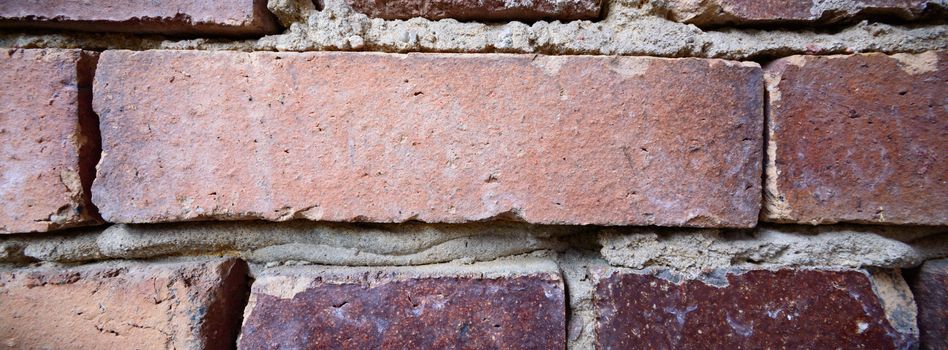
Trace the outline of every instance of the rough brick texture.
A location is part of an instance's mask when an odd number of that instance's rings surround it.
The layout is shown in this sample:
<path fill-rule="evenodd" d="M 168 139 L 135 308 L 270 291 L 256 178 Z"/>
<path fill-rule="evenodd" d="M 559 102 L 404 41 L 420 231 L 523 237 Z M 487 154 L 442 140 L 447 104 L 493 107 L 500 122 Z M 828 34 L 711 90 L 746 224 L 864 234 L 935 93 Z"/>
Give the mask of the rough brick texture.
<path fill-rule="evenodd" d="M 560 349 L 565 347 L 565 296 L 559 275 L 547 273 L 491 278 L 466 276 L 416 277 L 399 277 L 385 273 L 369 273 L 346 280 L 322 274 L 278 273 L 267 274 L 254 283 L 239 342 L 241 349 L 282 348 L 317 349 Z"/>
<path fill-rule="evenodd" d="M 45 231 L 97 223 L 99 219 L 90 199 L 90 189 L 98 154 L 97 121 L 91 109 L 91 87 L 96 58 L 96 54 L 77 50 L 21 50 L 5 49 L 0 56 L 0 145 L 0 199 L 4 203 L 0 214 L 0 233 Z"/>
<path fill-rule="evenodd" d="M 91 31 L 110 31 L 144 33 L 179 34 L 244 35 L 259 35 L 278 32 L 279 27 L 274 17 L 266 8 L 266 0 L 224 0 L 204 1 L 182 0 L 106 0 L 86 1 L 64 0 L 17 0 L 13 1 L 0 1 L 0 27 L 50 28 Z"/>
<path fill-rule="evenodd" d="M 948 259 L 927 261 L 922 267 L 912 286 L 918 309 L 918 324 L 920 331 L 920 336 L 923 349 L 948 349 L 948 299 Z"/>
<path fill-rule="evenodd" d="M 517 20 L 521 21 L 550 20 L 559 20 L 564 21 L 597 18 L 600 12 L 601 0 L 536 0 L 532 1 L 482 0 L 347 0 L 348 4 L 354 9 L 372 16 L 387 19 L 408 19 L 414 17 L 422 17 L 435 20 L 449 18 L 460 20 L 483 21 L 500 21 Z"/>
<path fill-rule="evenodd" d="M 231 349 L 239 328 L 240 307 L 246 299 L 246 265 L 237 260 L 216 260 L 203 262 L 159 263 L 105 263 L 65 269 L 53 268 L 15 269 L 0 272 L 0 329 L 0 348 L 21 349 Z"/>
<path fill-rule="evenodd" d="M 766 195 L 764 218 L 769 221 L 808 223 L 852 222 L 898 224 L 948 224 L 948 123 L 945 85 L 948 78 L 946 52 L 928 52 L 920 54 L 828 56 L 795 56 L 778 60 L 766 68 L 769 111 L 769 135 Z"/>
<path fill-rule="evenodd" d="M 598 317 L 597 333 L 598 347 L 606 349 L 662 348 L 686 349 L 705 348 L 735 349 L 798 348 L 831 349 L 901 349 L 917 346 L 917 335 L 914 331 L 914 306 L 909 292 L 900 277 L 896 276 L 901 285 L 874 286 L 890 300 L 877 295 L 868 274 L 858 271 L 781 270 L 775 271 L 757 270 L 740 273 L 729 273 L 715 286 L 696 280 L 688 280 L 677 283 L 649 274 L 616 272 L 600 280 L 595 293 L 595 306 Z M 892 323 L 886 316 L 901 317 Z"/>
<path fill-rule="evenodd" d="M 896 18 L 904 20 L 911 20 L 941 10 L 945 5 L 944 0 L 852 0 L 834 1 L 812 0 L 713 0 L 707 1 L 685 0 L 658 0 L 657 6 L 666 10 L 674 20 L 695 24 L 701 26 L 772 24 L 826 24 L 868 18 Z"/>
<path fill-rule="evenodd" d="M 96 78 L 94 105 L 100 117 L 104 151 L 94 188 L 94 201 L 109 221 L 127 223 L 205 219 L 260 218 L 270 220 L 306 219 L 336 221 L 400 222 L 414 219 L 429 222 L 460 222 L 498 218 L 515 218 L 534 223 L 683 225 L 688 226 L 754 226 L 759 210 L 762 119 L 762 76 L 758 66 L 719 60 L 591 57 L 574 56 L 317 53 L 260 53 L 156 51 L 107 51 L 102 54 Z"/>

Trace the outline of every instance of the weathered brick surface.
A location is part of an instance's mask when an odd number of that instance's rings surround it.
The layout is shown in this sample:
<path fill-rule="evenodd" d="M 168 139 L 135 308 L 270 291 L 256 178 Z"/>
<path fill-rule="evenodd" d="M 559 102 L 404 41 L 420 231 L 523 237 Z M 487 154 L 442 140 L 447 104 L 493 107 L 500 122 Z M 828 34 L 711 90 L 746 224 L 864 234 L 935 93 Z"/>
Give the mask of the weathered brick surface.
<path fill-rule="evenodd" d="M 517 20 L 521 21 L 550 20 L 560 20 L 564 21 L 584 19 L 594 19 L 598 17 L 601 9 L 601 0 L 537 0 L 533 1 L 481 0 L 347 0 L 348 4 L 354 9 L 374 17 L 389 19 L 408 19 L 414 17 L 422 17 L 435 20 L 449 18 L 460 20 L 483 21 L 500 21 Z"/>
<path fill-rule="evenodd" d="M 870 17 L 879 18 L 898 18 L 904 20 L 914 19 L 944 7 L 945 2 L 938 0 L 856 0 L 834 1 L 810 0 L 714 0 L 706 1 L 684 0 L 661 0 L 656 2 L 657 6 L 668 11 L 673 19 L 702 26 L 770 24 L 779 23 L 802 24 L 827 24 Z"/>
<path fill-rule="evenodd" d="M 595 294 L 595 308 L 598 315 L 597 336 L 598 347 L 606 349 L 671 348 L 678 349 L 714 348 L 727 349 L 803 348 L 824 349 L 903 349 L 917 345 L 910 293 L 906 287 L 876 286 L 881 292 L 894 297 L 886 301 L 875 293 L 869 276 L 863 271 L 781 270 L 756 270 L 742 273 L 728 273 L 722 285 L 710 285 L 698 280 L 687 280 L 677 284 L 651 274 L 617 272 L 599 280 Z M 885 307 L 896 309 L 900 297 L 904 303 L 899 311 L 887 311 Z M 902 320 L 891 323 L 887 318 L 887 313 Z M 893 324 L 905 325 L 897 328 Z"/>
<path fill-rule="evenodd" d="M 401 222 L 414 219 L 429 222 L 452 222 L 515 217 L 532 223 L 685 225 L 690 226 L 753 226 L 759 211 L 762 138 L 762 76 L 758 66 L 718 60 L 512 55 L 185 52 L 179 51 L 104 51 L 96 77 L 94 105 L 101 119 L 104 152 L 93 191 L 94 201 L 108 221 L 128 223 L 204 219 L 260 218 L 270 220 L 307 219 L 337 221 Z"/>
<path fill-rule="evenodd" d="M 33 27 L 93 31 L 97 32 L 112 31 L 142 33 L 185 34 L 258 35 L 278 32 L 279 28 L 274 17 L 266 8 L 266 0 L 226 0 L 204 1 L 182 0 L 107 0 L 85 1 L 63 0 L 17 0 L 13 1 L 0 1 L 0 28 Z"/>
<path fill-rule="evenodd" d="M 232 348 L 239 327 L 240 307 L 246 298 L 246 265 L 237 260 L 217 260 L 204 262 L 164 263 L 106 263 L 66 269 L 54 268 L 19 269 L 0 271 L 0 348 L 25 349 L 224 349 Z"/>
<path fill-rule="evenodd" d="M 912 286 L 918 309 L 918 324 L 920 331 L 921 344 L 923 349 L 948 349 L 948 299 L 948 259 L 927 261 L 922 267 Z"/>
<path fill-rule="evenodd" d="M 889 56 L 878 54 L 821 57 L 813 56 L 795 56 L 778 60 L 766 68 L 769 111 L 769 135 L 766 195 L 764 218 L 769 221 L 811 223 L 856 222 L 898 224 L 948 224 L 948 138 L 947 69 L 946 52 L 927 52 L 918 55 L 900 54 Z"/>
<path fill-rule="evenodd" d="M 45 231 L 97 223 L 99 219 L 89 195 L 96 159 L 98 155 L 97 121 L 91 110 L 91 81 L 96 59 L 96 54 L 77 50 L 21 50 L 5 49 L 0 56 L 0 145 L 0 199 L 4 203 L 0 215 L 0 233 Z"/>
<path fill-rule="evenodd" d="M 346 280 L 323 274 L 277 272 L 257 279 L 253 286 L 239 342 L 239 349 L 277 348 L 316 349 L 559 349 L 565 348 L 565 295 L 560 277 L 552 272 L 491 278 L 482 278 L 475 275 L 453 276 L 400 277 L 392 274 L 372 272 Z"/>

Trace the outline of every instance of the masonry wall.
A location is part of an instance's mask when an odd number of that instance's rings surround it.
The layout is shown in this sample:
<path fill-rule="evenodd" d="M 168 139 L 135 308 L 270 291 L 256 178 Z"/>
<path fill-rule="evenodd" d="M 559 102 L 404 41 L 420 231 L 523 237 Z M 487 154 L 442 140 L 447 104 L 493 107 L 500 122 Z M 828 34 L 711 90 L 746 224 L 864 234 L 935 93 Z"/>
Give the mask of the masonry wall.
<path fill-rule="evenodd" d="M 435 348 L 494 349 L 782 348 L 945 349 L 948 272 L 948 31 L 945 1 L 555 0 L 513 1 L 381 0 L 65 1 L 0 1 L 0 323 L 0 347 L 15 349 L 66 348 L 212 349 Z"/>

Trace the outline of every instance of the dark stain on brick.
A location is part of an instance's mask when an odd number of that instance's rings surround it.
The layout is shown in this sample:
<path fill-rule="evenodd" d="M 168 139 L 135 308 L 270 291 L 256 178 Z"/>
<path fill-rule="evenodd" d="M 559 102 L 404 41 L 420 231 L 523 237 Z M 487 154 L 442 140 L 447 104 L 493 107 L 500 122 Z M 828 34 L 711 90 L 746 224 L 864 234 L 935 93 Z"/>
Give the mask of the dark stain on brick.
<path fill-rule="evenodd" d="M 257 292 L 256 302 L 243 327 L 239 346 L 246 349 L 273 348 L 317 349 L 563 349 L 565 345 L 565 297 L 560 280 L 548 276 L 525 276 L 512 278 L 483 279 L 444 277 L 387 281 L 376 285 L 360 284 L 330 284 L 314 279 L 314 285 L 289 300 Z"/>
<path fill-rule="evenodd" d="M 598 313 L 597 338 L 599 348 L 606 349 L 648 348 L 653 349 L 690 349 L 705 348 L 728 349 L 891 349 L 912 348 L 917 342 L 914 336 L 900 333 L 891 326 L 866 274 L 855 271 L 782 270 L 776 271 L 756 270 L 727 275 L 728 286 L 719 287 L 692 280 L 676 284 L 650 274 L 618 273 L 599 281 L 595 297 L 595 306 Z"/>

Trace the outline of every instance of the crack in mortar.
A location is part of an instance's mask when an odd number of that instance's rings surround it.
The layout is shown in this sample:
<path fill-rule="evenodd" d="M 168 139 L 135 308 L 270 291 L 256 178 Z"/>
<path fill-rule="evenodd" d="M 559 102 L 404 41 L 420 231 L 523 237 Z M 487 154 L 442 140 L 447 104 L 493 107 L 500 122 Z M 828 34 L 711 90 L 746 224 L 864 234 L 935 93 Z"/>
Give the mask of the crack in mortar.
<path fill-rule="evenodd" d="M 892 25 L 863 21 L 833 33 L 782 29 L 769 30 L 741 29 L 701 30 L 697 26 L 667 20 L 662 10 L 649 2 L 617 0 L 607 4 L 608 14 L 601 21 L 539 22 L 528 24 L 519 22 L 495 23 L 460 22 L 452 19 L 433 21 L 420 18 L 387 21 L 355 12 L 342 0 L 327 0 L 321 10 L 298 0 L 270 0 L 269 7 L 287 28 L 283 34 L 266 36 L 256 40 L 230 40 L 201 38 L 180 40 L 161 37 L 118 34 L 64 33 L 43 34 L 6 32 L 0 34 L 0 46 L 33 48 L 42 47 L 80 47 L 88 49 L 178 49 L 264 51 L 293 51 L 338 50 L 399 52 L 487 52 L 604 55 L 644 55 L 668 57 L 700 57 L 757 60 L 797 54 L 834 54 L 860 52 L 917 52 L 948 48 L 948 26 L 941 24 L 922 26 Z"/>

